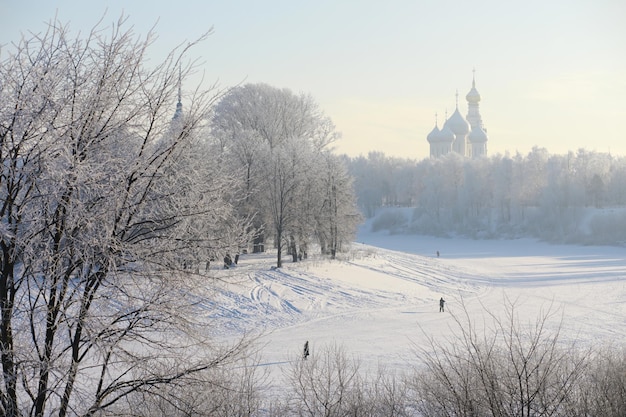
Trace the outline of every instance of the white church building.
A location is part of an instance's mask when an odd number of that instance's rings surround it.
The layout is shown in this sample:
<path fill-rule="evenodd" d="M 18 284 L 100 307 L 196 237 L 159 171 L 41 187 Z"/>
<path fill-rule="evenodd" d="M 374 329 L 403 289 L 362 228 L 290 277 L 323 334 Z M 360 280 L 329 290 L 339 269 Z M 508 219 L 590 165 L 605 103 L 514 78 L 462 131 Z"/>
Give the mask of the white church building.
<path fill-rule="evenodd" d="M 467 93 L 466 98 L 468 105 L 468 112 L 465 119 L 459 111 L 458 104 L 458 91 L 456 95 L 456 107 L 453 113 L 444 123 L 440 130 L 436 119 L 435 126 L 431 132 L 427 135 L 427 139 L 430 144 L 430 157 L 438 157 L 453 152 L 469 157 L 478 157 L 487 155 L 487 144 L 488 138 L 479 111 L 479 104 L 481 97 L 475 86 L 475 75 L 472 81 L 472 89 Z"/>

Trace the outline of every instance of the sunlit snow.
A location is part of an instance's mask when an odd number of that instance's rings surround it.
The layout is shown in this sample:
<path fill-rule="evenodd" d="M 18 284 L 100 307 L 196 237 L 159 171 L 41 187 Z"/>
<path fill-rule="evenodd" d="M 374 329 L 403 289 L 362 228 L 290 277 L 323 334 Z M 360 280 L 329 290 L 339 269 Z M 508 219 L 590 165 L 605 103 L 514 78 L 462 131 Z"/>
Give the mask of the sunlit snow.
<path fill-rule="evenodd" d="M 218 319 L 217 336 L 229 339 L 250 331 L 261 333 L 261 363 L 277 382 L 290 362 L 298 359 L 305 341 L 309 341 L 312 352 L 328 344 L 341 345 L 350 357 L 358 358 L 364 368 L 374 370 L 379 366 L 399 371 L 417 362 L 416 347 L 427 347 L 426 335 L 445 342 L 453 330 L 452 314 L 463 314 L 463 302 L 469 316 L 479 327 L 489 322 L 486 310 L 498 316 L 504 313 L 506 299 L 514 303 L 521 320 L 532 324 L 540 314 L 550 309 L 556 313 L 548 323 L 548 330 L 555 331 L 561 326 L 561 341 L 596 345 L 623 345 L 626 341 L 626 260 L 624 248 L 612 247 L 553 245 L 529 239 L 511 240 L 470 240 L 370 233 L 364 228 L 348 253 L 333 261 L 313 257 L 294 264 L 288 258 L 281 269 L 272 268 L 275 262 L 274 254 L 243 255 L 235 268 L 226 271 L 215 265 L 212 275 L 228 279 L 220 285 L 213 304 L 206 309 L 207 315 Z M 440 314 L 438 302 L 441 296 L 446 300 L 446 311 Z"/>

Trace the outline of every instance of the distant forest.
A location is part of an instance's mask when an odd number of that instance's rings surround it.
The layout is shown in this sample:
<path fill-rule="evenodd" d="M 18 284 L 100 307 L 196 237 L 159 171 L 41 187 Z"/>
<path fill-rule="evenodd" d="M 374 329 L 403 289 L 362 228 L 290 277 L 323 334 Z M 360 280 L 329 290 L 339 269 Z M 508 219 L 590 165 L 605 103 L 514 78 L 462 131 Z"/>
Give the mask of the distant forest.
<path fill-rule="evenodd" d="M 475 238 L 506 238 L 533 237 L 552 242 L 600 245 L 626 245 L 626 158 L 582 149 L 563 155 L 550 154 L 545 148 L 534 147 L 527 155 L 498 154 L 487 158 L 470 159 L 454 154 L 419 161 L 386 156 L 379 152 L 372 152 L 366 157 L 345 158 L 353 179 L 359 207 L 367 218 L 375 217 L 372 228 L 397 233 L 415 233 L 442 236 L 458 235 Z M 390 207 L 405 207 L 402 211 Z"/>

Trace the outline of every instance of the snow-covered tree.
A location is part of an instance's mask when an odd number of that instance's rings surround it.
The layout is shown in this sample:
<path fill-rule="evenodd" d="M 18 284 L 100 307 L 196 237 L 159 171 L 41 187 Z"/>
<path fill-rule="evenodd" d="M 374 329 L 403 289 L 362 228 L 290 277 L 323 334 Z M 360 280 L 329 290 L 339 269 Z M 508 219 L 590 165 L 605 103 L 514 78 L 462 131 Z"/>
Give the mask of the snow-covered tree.
<path fill-rule="evenodd" d="M 91 415 L 115 408 L 119 413 L 135 399 L 168 398 L 175 404 L 175 391 L 169 388 L 193 379 L 197 384 L 212 367 L 237 357 L 240 348 L 210 349 L 203 328 L 191 319 L 192 304 L 187 299 L 188 289 L 199 286 L 197 276 L 181 273 L 181 259 L 203 260 L 217 247 L 237 246 L 245 240 L 246 225 L 234 215 L 227 192 L 232 183 L 211 160 L 200 133 L 217 93 L 196 91 L 184 113 L 172 124 L 172 116 L 180 81 L 194 69 L 182 60 L 189 47 L 175 50 L 162 62 L 150 68 L 144 63 L 154 35 L 141 38 L 126 29 L 124 18 L 108 29 L 96 27 L 85 37 L 71 38 L 66 25 L 52 20 L 46 32 L 22 39 L 0 62 L 0 266 L 0 367 L 0 415 Z"/>
<path fill-rule="evenodd" d="M 303 94 L 296 95 L 287 89 L 280 89 L 263 84 L 248 84 L 233 89 L 221 100 L 216 109 L 212 124 L 212 132 L 223 150 L 224 160 L 233 162 L 244 186 L 241 191 L 250 194 L 241 210 L 242 214 L 255 215 L 257 239 L 264 240 L 264 232 L 272 231 L 277 252 L 277 266 L 282 266 L 283 249 L 287 248 L 296 261 L 300 252 L 306 252 L 308 244 L 312 237 L 319 237 L 320 227 L 329 230 L 329 223 L 319 224 L 320 216 L 315 217 L 320 208 L 320 203 L 326 200 L 328 190 L 323 187 L 322 179 L 328 174 L 329 166 L 324 164 L 323 154 L 328 151 L 328 146 L 339 136 L 330 119 L 324 115 L 311 97 Z M 347 186 L 336 190 L 348 201 L 353 192 L 351 187 Z M 354 232 L 356 222 L 347 222 L 342 230 Z M 328 223 L 331 218 L 323 217 Z M 357 211 L 352 207 L 353 215 Z"/>
<path fill-rule="evenodd" d="M 322 253 L 329 253 L 333 259 L 344 244 L 349 243 L 354 237 L 354 232 L 363 218 L 357 210 L 353 186 L 353 179 L 348 173 L 344 161 L 331 153 L 326 152 L 321 155 L 322 163 L 321 172 L 326 174 L 320 180 L 320 187 L 326 197 L 321 200 L 313 200 L 321 203 L 317 215 L 317 229 L 318 240 L 322 248 Z"/>

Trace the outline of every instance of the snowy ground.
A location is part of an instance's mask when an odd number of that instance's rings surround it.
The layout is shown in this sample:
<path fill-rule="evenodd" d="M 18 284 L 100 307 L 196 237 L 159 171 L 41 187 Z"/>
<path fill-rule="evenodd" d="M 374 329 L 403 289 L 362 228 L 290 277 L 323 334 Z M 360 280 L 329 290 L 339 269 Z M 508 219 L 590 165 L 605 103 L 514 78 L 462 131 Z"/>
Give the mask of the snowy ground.
<path fill-rule="evenodd" d="M 593 344 L 626 345 L 626 252 L 624 248 L 551 245 L 531 240 L 478 241 L 463 239 L 440 239 L 429 237 L 360 233 L 349 254 L 336 261 L 313 259 L 298 263 L 286 262 L 283 268 L 274 270 L 275 254 L 243 255 L 237 267 L 230 270 L 215 269 L 212 274 L 229 279 L 215 295 L 215 302 L 206 309 L 208 315 L 221 321 L 220 336 L 231 337 L 252 330 L 263 332 L 262 365 L 278 380 L 284 367 L 299 356 L 305 341 L 309 339 L 312 351 L 330 343 L 342 345 L 348 354 L 359 359 L 364 367 L 374 370 L 379 364 L 391 369 L 404 369 L 408 363 L 416 361 L 414 346 L 426 346 L 425 335 L 441 338 L 449 337 L 452 327 L 452 313 L 461 313 L 463 301 L 470 316 L 482 323 L 485 308 L 499 315 L 503 313 L 505 297 L 516 302 L 517 311 L 530 322 L 551 306 L 558 313 L 550 324 L 555 330 L 562 317 L 562 340 Z M 438 299 L 446 298 L 446 313 L 438 313 Z"/>

